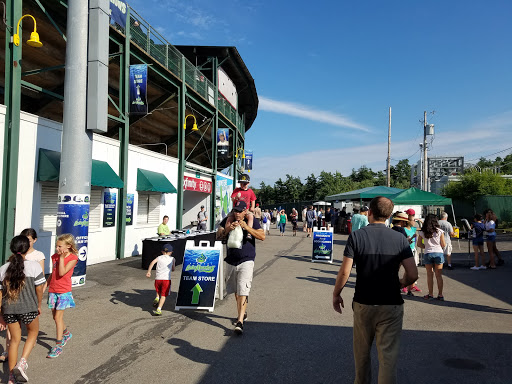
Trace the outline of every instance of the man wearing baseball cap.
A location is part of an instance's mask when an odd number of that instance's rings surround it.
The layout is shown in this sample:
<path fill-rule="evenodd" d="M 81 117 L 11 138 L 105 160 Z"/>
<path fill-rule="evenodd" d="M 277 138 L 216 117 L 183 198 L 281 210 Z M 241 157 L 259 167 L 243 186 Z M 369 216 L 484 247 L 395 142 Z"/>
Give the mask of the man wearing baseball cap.
<path fill-rule="evenodd" d="M 235 332 L 242 335 L 244 328 L 244 320 L 247 320 L 246 310 L 253 277 L 254 263 L 256 255 L 255 239 L 265 240 L 265 234 L 263 229 L 261 228 L 259 220 L 254 220 L 252 229 L 248 224 L 248 219 L 246 218 L 247 208 L 245 201 L 237 201 L 233 208 L 234 219 L 228 226 L 227 221 L 227 217 L 220 223 L 217 235 L 217 239 L 227 239 L 235 228 L 240 227 L 244 231 L 241 248 L 227 248 L 227 255 L 224 260 L 227 264 L 225 271 L 226 289 L 228 294 L 235 293 L 237 308 L 237 317 L 235 327 Z"/>

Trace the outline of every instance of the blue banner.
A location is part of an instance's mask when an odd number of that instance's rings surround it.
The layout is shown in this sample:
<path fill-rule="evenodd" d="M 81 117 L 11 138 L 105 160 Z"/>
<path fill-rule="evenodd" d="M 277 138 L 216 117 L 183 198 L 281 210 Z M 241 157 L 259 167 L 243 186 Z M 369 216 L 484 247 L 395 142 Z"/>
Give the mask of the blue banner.
<path fill-rule="evenodd" d="M 144 114 L 144 115 L 148 113 L 147 96 L 147 64 L 140 64 L 138 65 L 131 65 L 129 73 L 129 82 L 130 110 L 130 114 Z"/>
<path fill-rule="evenodd" d="M 182 308 L 213 309 L 215 300 L 215 292 L 218 274 L 218 267 L 220 259 L 220 250 L 209 248 L 196 248 L 185 250 L 180 283 L 176 303 L 176 309 Z"/>
<path fill-rule="evenodd" d="M 88 247 L 89 212 L 90 204 L 89 195 L 81 194 L 58 194 L 58 200 L 57 223 L 57 237 L 63 234 L 70 234 L 74 236 L 79 259 L 72 275 L 72 286 L 79 286 L 85 284 L 86 276 L 86 267 Z"/>
<path fill-rule="evenodd" d="M 116 193 L 114 192 L 104 191 L 104 202 L 103 223 L 103 227 L 111 227 L 115 226 L 116 201 Z"/>
<path fill-rule="evenodd" d="M 126 224 L 127 226 L 133 224 L 133 210 L 134 198 L 134 194 L 127 194 L 126 207 Z"/>
<path fill-rule="evenodd" d="M 332 263 L 333 259 L 333 253 L 332 255 L 333 245 L 333 234 L 332 229 L 328 231 L 324 230 L 313 231 L 313 248 L 312 261 L 315 262 L 315 261 L 326 262 Z"/>
<path fill-rule="evenodd" d="M 245 167 L 244 165 L 245 170 L 249 172 L 252 170 L 253 162 L 253 151 L 245 150 Z"/>
<path fill-rule="evenodd" d="M 119 0 L 110 0 L 110 14 L 111 20 L 118 24 L 119 25 L 124 28 L 126 28 L 127 10 L 127 5 L 125 1 Z"/>

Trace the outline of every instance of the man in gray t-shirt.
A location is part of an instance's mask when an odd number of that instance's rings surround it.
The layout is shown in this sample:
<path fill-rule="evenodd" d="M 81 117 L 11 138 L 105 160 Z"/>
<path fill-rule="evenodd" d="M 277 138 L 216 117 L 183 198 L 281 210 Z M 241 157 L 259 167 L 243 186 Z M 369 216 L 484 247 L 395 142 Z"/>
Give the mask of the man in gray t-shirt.
<path fill-rule="evenodd" d="M 204 206 L 201 206 L 201 210 L 199 211 L 197 216 L 198 220 L 197 230 L 206 230 L 207 225 L 207 221 L 208 217 Z"/>
<path fill-rule="evenodd" d="M 451 239 L 454 235 L 453 225 L 447 221 L 448 215 L 446 212 L 442 212 L 440 216 L 439 224 L 440 228 L 444 231 L 444 237 L 446 244 L 444 250 L 444 254 L 447 260 L 447 268 L 452 271 L 453 268 L 451 262 L 451 258 L 452 248 Z"/>

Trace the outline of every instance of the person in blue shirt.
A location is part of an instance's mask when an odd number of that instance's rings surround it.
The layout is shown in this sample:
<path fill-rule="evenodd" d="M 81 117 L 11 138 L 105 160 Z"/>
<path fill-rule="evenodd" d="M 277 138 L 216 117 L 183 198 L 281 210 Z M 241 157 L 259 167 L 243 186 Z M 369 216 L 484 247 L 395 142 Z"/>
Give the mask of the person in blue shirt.
<path fill-rule="evenodd" d="M 368 225 L 369 224 L 367 216 L 368 214 L 368 207 L 364 205 L 361 209 L 361 213 L 357 213 L 357 210 L 354 210 L 355 214 L 353 216 L 351 220 L 352 226 L 352 232 L 353 232 L 359 229 Z"/>

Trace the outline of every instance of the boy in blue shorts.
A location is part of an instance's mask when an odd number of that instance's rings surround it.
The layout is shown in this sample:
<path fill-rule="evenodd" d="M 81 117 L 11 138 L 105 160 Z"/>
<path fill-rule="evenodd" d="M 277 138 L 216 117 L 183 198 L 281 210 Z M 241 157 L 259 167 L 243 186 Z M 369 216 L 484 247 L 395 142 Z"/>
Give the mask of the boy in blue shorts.
<path fill-rule="evenodd" d="M 171 292 L 171 272 L 175 270 L 175 258 L 171 256 L 173 251 L 173 248 L 171 244 L 164 244 L 162 247 L 161 255 L 154 259 L 149 265 L 146 277 L 150 278 L 152 267 L 156 264 L 155 288 L 156 292 L 156 296 L 153 302 L 153 306 L 158 308 L 152 312 L 154 315 L 159 316 L 162 314 L 161 310 L 165 302 L 166 298 Z"/>

